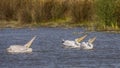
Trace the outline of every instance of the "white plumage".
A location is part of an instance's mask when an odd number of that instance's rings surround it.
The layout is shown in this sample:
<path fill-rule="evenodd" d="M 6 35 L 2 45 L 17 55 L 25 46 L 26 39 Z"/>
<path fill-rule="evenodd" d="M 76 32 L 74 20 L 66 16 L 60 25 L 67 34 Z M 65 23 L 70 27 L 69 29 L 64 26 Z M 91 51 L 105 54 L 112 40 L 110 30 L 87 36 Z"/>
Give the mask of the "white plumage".
<path fill-rule="evenodd" d="M 64 40 L 62 42 L 63 45 L 64 45 L 64 47 L 67 47 L 67 48 L 80 48 L 80 49 L 86 49 L 86 50 L 93 49 L 93 44 L 92 44 L 95 41 L 96 37 L 89 39 L 88 42 L 81 42 L 87 35 L 84 36 L 80 38 L 75 39 L 75 41 L 71 41 L 71 40 Z M 81 43 L 80 43 L 81 42 Z"/>
<path fill-rule="evenodd" d="M 74 41 L 70 40 L 63 40 L 62 43 L 64 46 L 65 47 L 66 47 L 69 48 L 67 47 L 72 48 L 80 48 L 81 47 L 81 43 L 80 43 L 87 35 L 84 36 L 76 39 Z"/>
<path fill-rule="evenodd" d="M 95 41 L 96 37 L 89 39 L 88 42 L 82 42 L 81 46 L 83 50 L 84 49 L 89 50 L 89 49 L 93 49 L 94 45 L 93 47 L 93 42 Z"/>
<path fill-rule="evenodd" d="M 66 47 L 69 48 L 67 47 L 72 48 L 80 48 L 80 45 L 82 45 L 78 42 L 76 41 L 67 40 L 63 41 L 64 48 L 65 47 Z"/>
<path fill-rule="evenodd" d="M 23 45 L 11 45 L 8 49 L 7 47 L 7 52 L 12 53 L 28 53 L 32 52 L 32 48 L 30 48 L 30 47 L 35 39 L 36 37 L 35 35 L 27 44 Z"/>
<path fill-rule="evenodd" d="M 93 44 L 86 42 L 82 42 L 82 46 L 81 44 L 82 49 L 87 49 L 85 50 L 92 49 L 93 49 Z"/>

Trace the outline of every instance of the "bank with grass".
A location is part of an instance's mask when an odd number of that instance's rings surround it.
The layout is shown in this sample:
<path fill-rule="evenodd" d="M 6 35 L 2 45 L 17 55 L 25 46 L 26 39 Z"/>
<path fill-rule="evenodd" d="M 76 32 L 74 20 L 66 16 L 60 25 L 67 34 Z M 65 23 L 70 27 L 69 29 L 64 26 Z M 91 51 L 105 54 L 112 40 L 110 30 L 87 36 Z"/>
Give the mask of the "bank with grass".
<path fill-rule="evenodd" d="M 1 0 L 0 5 L 0 26 L 1 28 L 10 27 L 14 28 L 31 27 L 68 27 L 66 28 L 75 27 L 84 27 L 88 30 L 118 30 L 116 31 L 120 30 L 120 10 L 120 1 L 118 0 L 6 0 Z"/>

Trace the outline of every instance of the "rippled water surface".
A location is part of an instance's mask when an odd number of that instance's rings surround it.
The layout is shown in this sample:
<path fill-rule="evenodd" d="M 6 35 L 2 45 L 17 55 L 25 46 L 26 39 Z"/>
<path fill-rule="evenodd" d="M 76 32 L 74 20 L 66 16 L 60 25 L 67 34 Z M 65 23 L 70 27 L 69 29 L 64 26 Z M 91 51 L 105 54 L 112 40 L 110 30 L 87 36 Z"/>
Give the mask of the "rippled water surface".
<path fill-rule="evenodd" d="M 8 29 L 0 29 L 0 68 L 120 68 L 120 34 L 111 33 L 103 32 L 85 32 L 85 30 L 80 28 L 65 29 L 61 28 L 45 28 L 27 29 L 12 29 L 6 28 Z M 94 43 L 94 49 L 92 50 L 88 50 L 72 49 L 68 49 L 62 48 L 61 40 L 64 39 L 74 40 L 75 38 L 83 36 L 84 34 L 88 34 L 87 38 L 83 41 L 87 41 L 90 37 L 91 38 L 95 36 L 97 37 L 96 41 Z M 37 37 L 33 43 L 33 44 L 31 47 L 33 48 L 33 52 L 29 54 L 10 54 L 6 52 L 6 48 L 13 44 L 24 44 L 30 40 L 34 35 L 37 35 Z"/>

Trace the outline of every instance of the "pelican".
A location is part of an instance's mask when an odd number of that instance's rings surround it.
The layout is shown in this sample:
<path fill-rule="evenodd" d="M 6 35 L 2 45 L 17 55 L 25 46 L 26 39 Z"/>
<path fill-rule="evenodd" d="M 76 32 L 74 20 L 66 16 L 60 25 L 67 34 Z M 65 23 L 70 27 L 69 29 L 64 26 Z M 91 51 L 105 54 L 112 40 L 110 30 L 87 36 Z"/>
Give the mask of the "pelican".
<path fill-rule="evenodd" d="M 8 49 L 7 47 L 7 52 L 12 53 L 31 53 L 32 52 L 32 48 L 30 48 L 30 47 L 35 39 L 36 37 L 35 35 L 30 41 L 23 46 L 24 45 L 11 45 Z"/>
<path fill-rule="evenodd" d="M 76 39 L 74 40 L 76 41 L 68 40 L 62 40 L 62 44 L 66 47 L 69 48 L 67 47 L 72 48 L 80 48 L 81 43 L 80 43 L 87 35 L 84 36 Z"/>
<path fill-rule="evenodd" d="M 93 42 L 95 41 L 96 37 L 94 37 L 90 39 L 89 38 L 88 42 L 82 42 L 81 46 L 83 50 L 84 49 L 89 50 L 89 49 L 93 49 Z"/>

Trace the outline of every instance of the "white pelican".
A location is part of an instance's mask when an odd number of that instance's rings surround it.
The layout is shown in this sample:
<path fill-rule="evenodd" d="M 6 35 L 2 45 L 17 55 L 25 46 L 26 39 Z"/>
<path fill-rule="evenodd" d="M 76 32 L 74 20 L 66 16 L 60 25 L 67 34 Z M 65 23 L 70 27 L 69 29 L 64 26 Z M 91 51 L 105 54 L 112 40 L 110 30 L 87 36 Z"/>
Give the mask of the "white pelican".
<path fill-rule="evenodd" d="M 89 50 L 89 49 L 93 49 L 93 44 L 91 44 L 95 41 L 96 37 L 93 38 L 88 40 L 88 42 L 82 42 L 81 46 L 83 50 L 84 49 Z"/>
<path fill-rule="evenodd" d="M 21 45 L 11 45 L 8 49 L 7 47 L 7 52 L 12 53 L 28 53 L 32 52 L 32 48 L 30 48 L 30 47 L 35 39 L 36 37 L 35 35 L 30 41 L 23 46 Z"/>
<path fill-rule="evenodd" d="M 76 41 L 68 40 L 62 40 L 62 45 L 63 43 L 64 47 L 75 48 L 80 48 L 81 43 L 80 43 L 87 35 L 84 36 L 76 39 L 74 40 Z"/>

